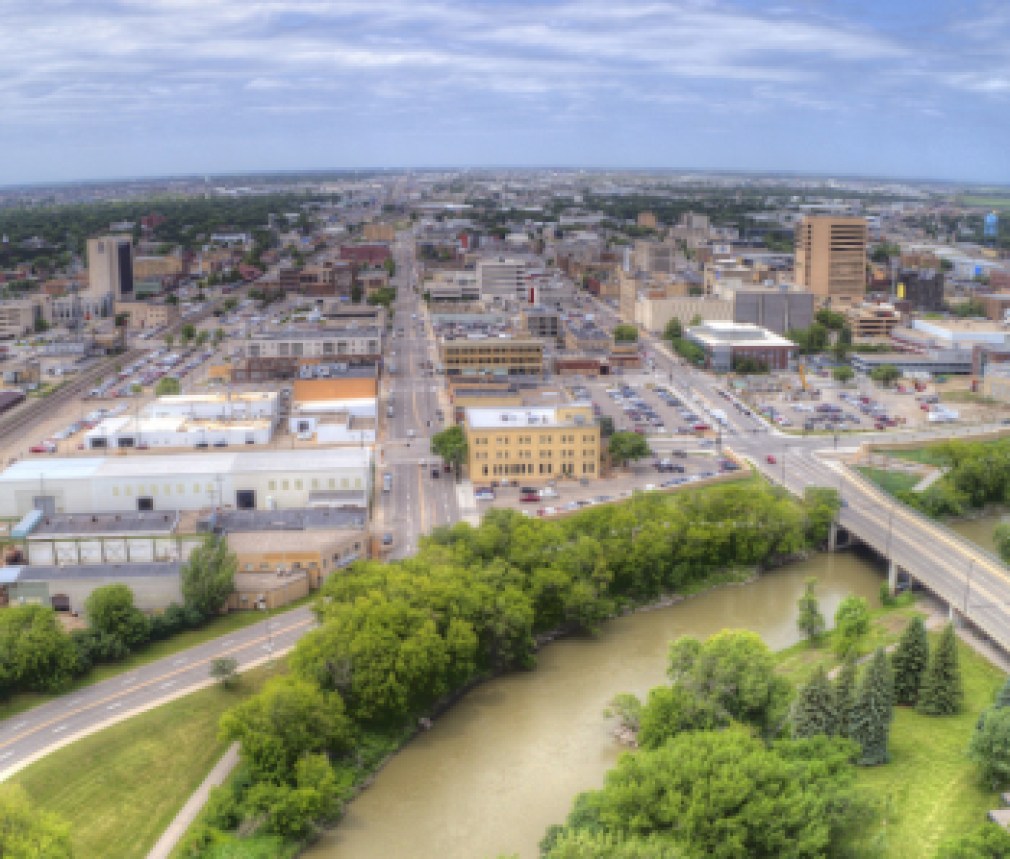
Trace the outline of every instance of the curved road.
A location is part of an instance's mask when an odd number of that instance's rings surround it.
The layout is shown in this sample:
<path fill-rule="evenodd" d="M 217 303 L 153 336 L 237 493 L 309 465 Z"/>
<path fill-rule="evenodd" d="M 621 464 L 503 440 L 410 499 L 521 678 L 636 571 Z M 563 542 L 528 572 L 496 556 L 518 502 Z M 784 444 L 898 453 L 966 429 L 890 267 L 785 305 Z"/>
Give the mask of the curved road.
<path fill-rule="evenodd" d="M 232 656 L 238 661 L 241 672 L 289 651 L 297 640 L 316 623 L 310 607 L 303 606 L 259 622 L 248 627 L 55 699 L 0 723 L 0 780 L 4 780 L 32 762 L 84 736 L 215 682 L 209 676 L 210 662 L 217 657 Z"/>

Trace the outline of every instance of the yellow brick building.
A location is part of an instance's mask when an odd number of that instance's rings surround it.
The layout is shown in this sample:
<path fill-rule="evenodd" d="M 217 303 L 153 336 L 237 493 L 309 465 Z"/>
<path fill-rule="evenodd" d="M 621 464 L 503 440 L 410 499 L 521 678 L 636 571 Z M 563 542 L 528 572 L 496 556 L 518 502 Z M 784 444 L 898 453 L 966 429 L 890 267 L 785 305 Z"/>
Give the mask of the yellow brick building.
<path fill-rule="evenodd" d="M 440 349 L 442 362 L 446 376 L 492 374 L 539 376 L 543 371 L 543 341 L 531 338 L 502 338 L 468 339 L 460 338 L 443 340 Z"/>
<path fill-rule="evenodd" d="M 504 479 L 533 484 L 544 483 L 560 478 L 593 479 L 599 476 L 600 458 L 600 429 L 589 405 L 578 404 L 554 407 L 508 408 L 471 408 L 466 410 L 464 426 L 468 444 L 469 479 L 476 485 L 485 485 Z"/>

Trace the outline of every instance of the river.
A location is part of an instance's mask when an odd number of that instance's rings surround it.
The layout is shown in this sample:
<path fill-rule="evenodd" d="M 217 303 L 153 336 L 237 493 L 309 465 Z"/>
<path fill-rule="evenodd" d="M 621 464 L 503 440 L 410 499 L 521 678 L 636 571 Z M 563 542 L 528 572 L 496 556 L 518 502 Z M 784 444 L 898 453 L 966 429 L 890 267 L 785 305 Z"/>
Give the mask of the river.
<path fill-rule="evenodd" d="M 822 612 L 830 619 L 842 597 L 854 592 L 876 604 L 883 568 L 860 553 L 819 554 L 743 585 L 720 587 L 672 606 L 637 613 L 608 622 L 597 638 L 558 641 L 541 650 L 536 670 L 497 678 L 476 688 L 437 721 L 433 729 L 412 740 L 378 775 L 373 785 L 352 802 L 343 821 L 304 855 L 319 859 L 492 859 L 502 854 L 533 858 L 547 825 L 563 822 L 576 793 L 598 787 L 621 751 L 608 732 L 612 723 L 602 716 L 609 700 L 620 691 L 642 695 L 663 680 L 668 642 L 684 634 L 704 637 L 723 628 L 750 628 L 758 633 L 775 650 L 796 642 L 796 604 L 807 576 L 816 576 Z"/>

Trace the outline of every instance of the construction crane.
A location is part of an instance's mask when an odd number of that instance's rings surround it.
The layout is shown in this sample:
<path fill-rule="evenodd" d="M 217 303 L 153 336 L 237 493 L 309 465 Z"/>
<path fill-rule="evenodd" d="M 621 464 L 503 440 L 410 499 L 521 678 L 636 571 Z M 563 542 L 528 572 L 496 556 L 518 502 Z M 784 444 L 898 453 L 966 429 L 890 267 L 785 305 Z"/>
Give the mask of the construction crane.
<path fill-rule="evenodd" d="M 804 393 L 808 392 L 808 383 L 806 373 L 806 368 L 804 363 L 801 360 L 798 364 L 798 372 L 801 384 L 801 388 Z"/>

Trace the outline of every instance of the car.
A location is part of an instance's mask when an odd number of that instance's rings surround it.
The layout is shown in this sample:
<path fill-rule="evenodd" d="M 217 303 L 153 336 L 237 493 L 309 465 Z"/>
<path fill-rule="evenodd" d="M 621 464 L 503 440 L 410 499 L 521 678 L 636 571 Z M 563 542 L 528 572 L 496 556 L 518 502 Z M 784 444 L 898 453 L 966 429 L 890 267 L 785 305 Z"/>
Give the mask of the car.
<path fill-rule="evenodd" d="M 777 463 L 776 457 L 772 454 L 766 454 L 766 463 L 773 465 Z"/>
<path fill-rule="evenodd" d="M 495 499 L 495 492 L 493 488 L 489 487 L 480 487 L 474 490 L 474 494 L 475 500 L 482 501 L 489 501 Z"/>

